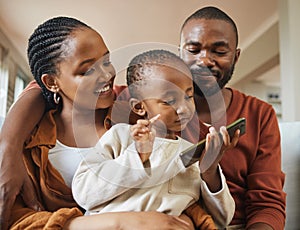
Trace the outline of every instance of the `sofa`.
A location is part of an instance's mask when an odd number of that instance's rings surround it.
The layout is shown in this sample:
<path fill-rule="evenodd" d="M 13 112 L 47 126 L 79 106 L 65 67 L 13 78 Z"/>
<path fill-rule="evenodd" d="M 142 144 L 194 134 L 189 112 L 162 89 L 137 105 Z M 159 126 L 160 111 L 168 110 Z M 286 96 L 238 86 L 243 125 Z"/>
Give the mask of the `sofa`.
<path fill-rule="evenodd" d="M 283 122 L 279 124 L 281 134 L 282 156 L 282 167 L 283 171 L 286 175 L 284 190 L 287 194 L 286 219 L 286 225 L 285 230 L 291 230 L 300 229 L 300 121 L 298 122 Z"/>

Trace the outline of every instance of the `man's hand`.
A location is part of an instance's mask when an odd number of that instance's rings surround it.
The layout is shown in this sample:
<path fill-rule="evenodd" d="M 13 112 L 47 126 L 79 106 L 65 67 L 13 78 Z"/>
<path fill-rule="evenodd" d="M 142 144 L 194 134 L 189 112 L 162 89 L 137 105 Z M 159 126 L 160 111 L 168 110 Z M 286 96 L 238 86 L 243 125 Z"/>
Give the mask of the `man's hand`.
<path fill-rule="evenodd" d="M 1 223 L 0 230 L 7 230 L 12 207 L 18 194 L 20 194 L 28 207 L 37 210 L 39 206 L 37 202 L 35 193 L 31 182 L 25 169 L 22 157 L 24 142 L 41 118 L 45 109 L 45 103 L 40 89 L 31 89 L 17 100 L 8 113 L 1 129 L 0 136 L 0 225 Z"/>
<path fill-rule="evenodd" d="M 40 210 L 39 204 L 37 201 L 35 193 L 31 182 L 25 169 L 21 153 L 13 154 L 4 154 L 2 150 L 3 150 L 3 144 L 0 140 L 0 179 L 1 177 L 0 184 L 0 229 L 3 230 L 7 229 L 12 207 L 18 194 L 20 194 L 28 207 L 36 210 Z M 7 147 L 6 150 L 10 150 Z"/>

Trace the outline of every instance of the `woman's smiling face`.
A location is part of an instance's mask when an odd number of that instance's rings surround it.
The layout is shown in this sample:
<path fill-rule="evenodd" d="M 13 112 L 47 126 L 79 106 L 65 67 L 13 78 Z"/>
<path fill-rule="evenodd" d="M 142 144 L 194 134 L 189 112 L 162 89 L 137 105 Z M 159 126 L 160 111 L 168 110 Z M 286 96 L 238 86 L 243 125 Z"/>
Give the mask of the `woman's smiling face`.
<path fill-rule="evenodd" d="M 79 108 L 92 110 L 97 109 L 106 108 L 112 105 L 114 100 L 113 85 L 115 75 L 115 71 L 110 61 L 109 52 L 101 36 L 93 30 L 89 28 L 80 28 L 73 31 L 69 38 L 65 42 L 64 47 L 66 50 L 63 54 L 63 60 L 58 65 L 58 75 L 56 80 L 60 90 L 59 93 L 63 100 L 64 106 L 69 103 Z"/>

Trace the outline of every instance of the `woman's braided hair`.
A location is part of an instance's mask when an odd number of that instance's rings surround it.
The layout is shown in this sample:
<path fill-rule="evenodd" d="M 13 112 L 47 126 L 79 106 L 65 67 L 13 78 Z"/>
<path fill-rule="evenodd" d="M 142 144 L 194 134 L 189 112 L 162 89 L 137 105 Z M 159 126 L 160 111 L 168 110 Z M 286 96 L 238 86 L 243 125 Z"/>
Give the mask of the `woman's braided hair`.
<path fill-rule="evenodd" d="M 76 19 L 67 17 L 57 17 L 50 19 L 38 26 L 30 37 L 28 43 L 27 55 L 31 71 L 35 79 L 42 89 L 43 94 L 47 101 L 47 109 L 55 108 L 57 106 L 54 102 L 53 97 L 53 93 L 47 89 L 44 85 L 41 80 L 41 76 L 44 74 L 58 74 L 58 70 L 57 66 L 63 59 L 63 53 L 66 52 L 63 45 L 68 39 L 73 31 L 78 28 L 83 27 L 90 28 L 89 26 L 82 22 Z"/>

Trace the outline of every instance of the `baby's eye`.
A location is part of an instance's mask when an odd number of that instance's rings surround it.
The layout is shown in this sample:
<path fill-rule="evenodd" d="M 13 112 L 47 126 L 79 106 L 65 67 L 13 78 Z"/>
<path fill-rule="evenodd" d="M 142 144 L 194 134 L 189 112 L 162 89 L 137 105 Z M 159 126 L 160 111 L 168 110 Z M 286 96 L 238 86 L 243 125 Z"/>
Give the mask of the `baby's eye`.
<path fill-rule="evenodd" d="M 173 105 L 177 102 L 176 101 L 175 99 L 171 99 L 169 100 L 165 100 L 162 102 L 166 105 Z"/>
<path fill-rule="evenodd" d="M 193 99 L 193 95 L 185 95 L 185 100 L 189 100 Z"/>

